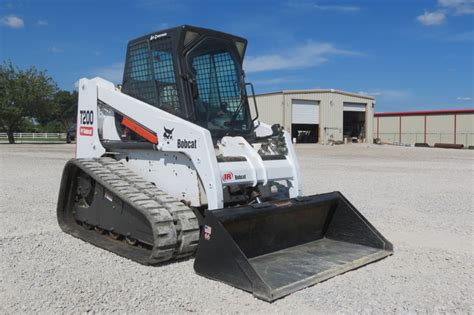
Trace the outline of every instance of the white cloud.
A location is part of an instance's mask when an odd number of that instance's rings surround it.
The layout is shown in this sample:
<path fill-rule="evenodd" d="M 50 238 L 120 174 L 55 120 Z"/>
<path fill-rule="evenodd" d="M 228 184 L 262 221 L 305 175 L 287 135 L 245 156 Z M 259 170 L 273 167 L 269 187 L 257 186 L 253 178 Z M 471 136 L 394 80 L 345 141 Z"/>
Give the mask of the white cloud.
<path fill-rule="evenodd" d="M 275 85 L 283 83 L 287 83 L 292 80 L 286 77 L 275 77 L 277 78 L 265 79 L 261 80 L 257 80 L 253 82 L 256 86 L 261 85 Z"/>
<path fill-rule="evenodd" d="M 474 31 L 467 31 L 469 32 L 465 32 L 457 34 L 450 36 L 445 39 L 446 41 L 455 42 L 469 42 L 474 41 Z"/>
<path fill-rule="evenodd" d="M 411 92 L 406 90 L 388 89 L 375 89 L 375 90 L 367 92 L 363 91 L 359 92 L 359 94 L 367 95 L 376 97 L 381 100 L 387 102 L 387 101 L 396 102 L 405 101 L 411 98 L 412 94 Z"/>
<path fill-rule="evenodd" d="M 179 11 L 187 10 L 189 6 L 186 2 L 187 1 L 169 0 L 134 0 L 136 1 L 132 1 L 133 6 L 139 8 L 151 9 L 155 9 L 157 8 L 162 11 L 167 10 L 165 11 L 181 10 Z"/>
<path fill-rule="evenodd" d="M 470 97 L 457 97 L 456 100 L 461 101 L 470 101 L 473 99 Z"/>
<path fill-rule="evenodd" d="M 8 27 L 17 29 L 18 28 L 23 28 L 24 26 L 24 21 L 20 18 L 14 15 L 10 15 L 8 16 L 2 17 L 0 21 L 1 23 L 2 24 Z"/>
<path fill-rule="evenodd" d="M 358 92 L 360 94 L 372 96 L 376 98 L 377 107 L 377 111 L 396 111 L 403 107 L 407 108 L 407 106 L 416 102 L 416 98 L 413 92 L 406 89 L 382 88 Z"/>
<path fill-rule="evenodd" d="M 55 54 L 62 53 L 63 51 L 64 50 L 55 46 L 54 46 L 50 48 L 50 52 L 54 53 Z"/>
<path fill-rule="evenodd" d="M 465 15 L 474 14 L 474 0 L 438 0 L 438 5 L 443 8 L 450 10 L 450 12 L 454 15 Z"/>
<path fill-rule="evenodd" d="M 268 54 L 254 57 L 250 56 L 245 60 L 244 67 L 245 71 L 249 73 L 254 72 L 259 72 L 276 70 L 293 69 L 317 66 L 327 61 L 330 56 L 337 55 L 362 55 L 361 53 L 338 49 L 329 43 L 318 43 L 311 41 L 309 41 L 304 44 L 279 54 Z"/>
<path fill-rule="evenodd" d="M 359 7 L 355 6 L 334 5 L 319 5 L 315 4 L 314 7 L 314 9 L 325 11 L 332 11 L 349 12 L 353 12 L 358 11 L 361 9 Z"/>
<path fill-rule="evenodd" d="M 370 96 L 379 96 L 383 93 L 379 92 L 373 92 L 359 91 L 358 94 Z"/>
<path fill-rule="evenodd" d="M 123 76 L 124 62 L 118 62 L 108 66 L 102 67 L 95 70 L 92 74 L 94 77 L 98 76 L 105 79 L 110 81 L 116 84 L 118 84 L 122 82 Z"/>
<path fill-rule="evenodd" d="M 443 24 L 446 18 L 446 16 L 443 12 L 437 11 L 433 11 L 435 12 L 426 12 L 423 14 L 417 17 L 417 20 L 422 24 L 426 26 L 432 26 L 439 25 Z"/>
<path fill-rule="evenodd" d="M 299 9 L 309 9 L 323 11 L 333 11 L 346 13 L 351 12 L 356 12 L 360 10 L 360 7 L 356 6 L 348 5 L 320 5 L 316 3 L 308 2 L 290 2 L 286 4 L 288 5 L 286 6 Z"/>
<path fill-rule="evenodd" d="M 417 17 L 417 20 L 424 25 L 427 26 L 439 25 L 444 23 L 448 16 L 470 15 L 474 14 L 474 0 L 438 0 L 438 10 L 431 12 L 427 12 Z"/>
<path fill-rule="evenodd" d="M 48 25 L 48 21 L 44 20 L 38 20 L 37 22 L 37 26 L 46 26 Z"/>

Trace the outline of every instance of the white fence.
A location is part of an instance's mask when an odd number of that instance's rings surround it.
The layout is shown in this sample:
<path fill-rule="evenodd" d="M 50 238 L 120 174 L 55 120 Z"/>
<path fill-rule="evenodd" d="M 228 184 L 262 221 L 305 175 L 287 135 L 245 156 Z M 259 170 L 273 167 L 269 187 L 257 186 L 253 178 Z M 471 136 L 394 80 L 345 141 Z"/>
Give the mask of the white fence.
<path fill-rule="evenodd" d="M 58 142 L 66 142 L 66 133 L 14 133 L 15 143 L 32 143 L 45 142 L 49 143 Z M 8 137 L 7 133 L 0 133 L 0 143 L 8 143 Z"/>

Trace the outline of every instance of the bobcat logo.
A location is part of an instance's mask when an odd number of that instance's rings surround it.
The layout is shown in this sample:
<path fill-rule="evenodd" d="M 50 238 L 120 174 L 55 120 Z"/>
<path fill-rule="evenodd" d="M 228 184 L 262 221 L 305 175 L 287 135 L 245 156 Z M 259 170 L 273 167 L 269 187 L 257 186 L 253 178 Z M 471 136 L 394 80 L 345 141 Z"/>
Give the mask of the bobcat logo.
<path fill-rule="evenodd" d="M 164 128 L 164 132 L 163 137 L 167 139 L 168 140 L 172 140 L 173 138 L 172 134 L 174 130 L 174 128 L 172 129 L 167 129 L 165 126 Z"/>

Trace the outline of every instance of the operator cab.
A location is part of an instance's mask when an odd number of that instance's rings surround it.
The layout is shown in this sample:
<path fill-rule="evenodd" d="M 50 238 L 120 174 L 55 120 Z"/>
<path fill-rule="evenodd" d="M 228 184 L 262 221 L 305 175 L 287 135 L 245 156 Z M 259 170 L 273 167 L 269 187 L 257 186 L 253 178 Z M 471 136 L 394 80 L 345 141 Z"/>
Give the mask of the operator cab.
<path fill-rule="evenodd" d="M 253 136 L 253 123 L 250 113 L 242 65 L 247 41 L 242 38 L 219 32 L 185 25 L 143 36 L 128 43 L 127 55 L 122 87 L 122 91 L 131 96 L 203 127 L 210 131 L 213 138 L 219 138 L 226 135 Z"/>

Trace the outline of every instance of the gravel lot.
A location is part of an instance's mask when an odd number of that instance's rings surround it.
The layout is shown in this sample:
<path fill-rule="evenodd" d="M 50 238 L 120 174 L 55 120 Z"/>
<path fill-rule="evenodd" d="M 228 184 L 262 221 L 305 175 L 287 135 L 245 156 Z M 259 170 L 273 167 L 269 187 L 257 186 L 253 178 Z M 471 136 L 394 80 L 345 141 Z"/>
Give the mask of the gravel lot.
<path fill-rule="evenodd" d="M 395 254 L 383 260 L 339 276 L 281 299 L 271 304 L 255 299 L 252 295 L 226 285 L 197 276 L 193 271 L 193 259 L 158 267 L 145 267 L 85 243 L 61 232 L 56 221 L 56 203 L 62 169 L 67 159 L 73 157 L 74 145 L 0 145 L 0 305 L 0 313 L 100 312 L 157 313 L 179 312 L 220 313 L 367 313 L 473 313 L 474 248 L 473 244 L 474 178 L 474 151 L 469 151 L 381 146 L 352 145 L 328 147 L 308 145 L 297 147 L 307 194 L 339 190 L 395 245 Z"/>

